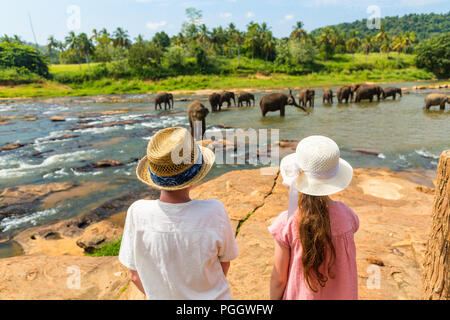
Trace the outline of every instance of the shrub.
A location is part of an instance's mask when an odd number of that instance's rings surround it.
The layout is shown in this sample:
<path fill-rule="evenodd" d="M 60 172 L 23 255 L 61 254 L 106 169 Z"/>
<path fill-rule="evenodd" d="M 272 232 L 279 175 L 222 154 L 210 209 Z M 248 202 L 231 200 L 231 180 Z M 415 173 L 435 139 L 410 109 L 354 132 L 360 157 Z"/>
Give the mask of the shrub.
<path fill-rule="evenodd" d="M 416 48 L 416 66 L 419 68 L 424 68 L 432 72 L 439 78 L 446 78 L 450 77 L 450 33 L 446 33 L 438 37 L 428 39 L 420 43 Z"/>
<path fill-rule="evenodd" d="M 32 47 L 18 44 L 13 42 L 2 42 L 0 45 L 0 66 L 8 68 L 14 67 L 19 68 L 26 68 L 31 72 L 41 76 L 47 78 L 49 77 L 49 73 L 48 66 L 44 58 L 40 52 L 36 49 Z"/>

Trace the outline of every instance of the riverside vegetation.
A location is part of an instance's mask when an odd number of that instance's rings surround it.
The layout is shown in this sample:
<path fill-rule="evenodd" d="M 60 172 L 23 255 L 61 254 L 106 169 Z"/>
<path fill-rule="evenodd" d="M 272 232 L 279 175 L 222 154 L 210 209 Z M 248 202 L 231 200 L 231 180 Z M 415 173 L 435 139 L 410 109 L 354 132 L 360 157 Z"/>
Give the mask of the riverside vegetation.
<path fill-rule="evenodd" d="M 132 41 L 126 30 L 119 28 L 111 34 L 105 29 L 98 31 L 94 29 L 91 35 L 70 33 L 63 41 L 57 41 L 53 36 L 49 37 L 47 45 L 34 47 L 24 42 L 17 36 L 4 36 L 0 38 L 0 98 L 75 96 L 186 90 L 241 88 L 280 88 L 306 86 L 337 85 L 355 82 L 394 82 L 448 78 L 450 68 L 449 64 L 450 28 L 446 18 L 449 14 L 410 15 L 400 18 L 385 18 L 379 31 L 368 33 L 361 30 L 361 21 L 343 27 L 339 25 L 318 29 L 308 33 L 298 21 L 289 36 L 277 39 L 273 35 L 271 29 L 266 23 L 249 22 L 245 31 L 238 30 L 233 23 L 225 28 L 220 26 L 210 29 L 197 23 L 202 17 L 201 11 L 188 7 L 186 20 L 177 36 L 170 37 L 163 31 L 158 33 L 150 40 L 146 40 L 140 35 Z M 432 26 L 433 32 L 420 31 L 416 36 L 418 22 Z M 394 20 L 400 24 L 393 25 Z"/>

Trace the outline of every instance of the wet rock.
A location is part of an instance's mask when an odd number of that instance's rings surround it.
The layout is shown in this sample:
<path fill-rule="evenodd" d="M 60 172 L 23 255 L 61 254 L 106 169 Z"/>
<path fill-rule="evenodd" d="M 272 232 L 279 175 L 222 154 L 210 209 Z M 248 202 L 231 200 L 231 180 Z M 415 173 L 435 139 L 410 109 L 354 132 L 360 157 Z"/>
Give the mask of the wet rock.
<path fill-rule="evenodd" d="M 216 126 L 222 129 L 231 129 L 234 127 L 227 125 L 223 124 L 219 124 Z"/>
<path fill-rule="evenodd" d="M 91 225 L 87 227 L 82 235 L 75 243 L 87 253 L 91 253 L 102 245 L 117 239 L 122 235 L 122 229 L 116 226 L 108 221 L 101 221 L 101 222 Z"/>
<path fill-rule="evenodd" d="M 377 156 L 382 153 L 380 151 L 368 149 L 363 149 L 355 148 L 351 150 L 354 152 L 356 152 L 373 156 Z"/>
<path fill-rule="evenodd" d="M 49 119 L 53 122 L 62 122 L 66 121 L 66 119 L 62 117 L 58 116 L 53 116 Z"/>
<path fill-rule="evenodd" d="M 279 147 L 282 148 L 287 148 L 295 150 L 299 142 L 299 140 L 290 140 L 284 139 L 286 140 L 281 140 L 279 143 Z"/>
<path fill-rule="evenodd" d="M 3 151 L 7 151 L 17 149 L 22 147 L 26 145 L 19 143 L 13 143 L 15 144 L 11 144 L 4 146 L 2 146 L 1 150 Z"/>
<path fill-rule="evenodd" d="M 121 162 L 113 160 L 107 159 L 103 159 L 103 160 L 77 168 L 74 168 L 75 171 L 82 172 L 87 172 L 102 168 L 115 167 L 121 166 L 125 165 Z"/>
<path fill-rule="evenodd" d="M 48 139 L 48 141 L 67 140 L 66 139 L 76 138 L 80 136 L 79 135 L 65 134 L 66 135 L 61 135 L 63 136 Z"/>
<path fill-rule="evenodd" d="M 55 182 L 55 183 L 36 185 L 29 185 L 14 187 L 9 187 L 0 191 L 0 220 L 8 216 L 15 215 L 22 215 L 34 212 L 39 208 L 39 201 L 50 194 L 68 190 L 76 186 L 76 183 L 72 182 Z"/>

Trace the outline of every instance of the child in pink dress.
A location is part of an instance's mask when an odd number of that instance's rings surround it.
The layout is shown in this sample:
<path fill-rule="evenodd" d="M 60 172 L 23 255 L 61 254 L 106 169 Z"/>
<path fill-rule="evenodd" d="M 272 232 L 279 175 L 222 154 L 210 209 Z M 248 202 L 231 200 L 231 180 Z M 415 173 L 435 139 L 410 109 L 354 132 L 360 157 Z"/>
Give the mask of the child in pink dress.
<path fill-rule="evenodd" d="M 332 201 L 328 196 L 346 188 L 352 180 L 353 170 L 349 163 L 340 158 L 339 148 L 333 140 L 322 136 L 312 136 L 302 140 L 297 147 L 296 153 L 290 155 L 281 160 L 280 169 L 283 179 L 283 183 L 290 186 L 289 209 L 279 215 L 269 229 L 275 240 L 274 266 L 271 278 L 270 289 L 270 299 L 297 300 L 318 300 L 323 299 L 354 300 L 358 299 L 358 282 L 354 236 L 359 227 L 359 221 L 357 216 L 345 203 Z"/>

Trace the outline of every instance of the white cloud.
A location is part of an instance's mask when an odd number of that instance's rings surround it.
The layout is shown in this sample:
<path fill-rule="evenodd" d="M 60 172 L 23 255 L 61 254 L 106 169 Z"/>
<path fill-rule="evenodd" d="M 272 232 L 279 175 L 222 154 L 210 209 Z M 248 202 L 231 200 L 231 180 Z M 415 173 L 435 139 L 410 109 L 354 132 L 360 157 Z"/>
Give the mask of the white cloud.
<path fill-rule="evenodd" d="M 232 17 L 232 14 L 228 12 L 224 13 L 220 13 L 220 17 L 224 19 L 226 19 Z"/>
<path fill-rule="evenodd" d="M 246 16 L 247 18 L 251 18 L 255 17 L 255 14 L 252 12 L 247 12 Z"/>
<path fill-rule="evenodd" d="M 147 28 L 148 28 L 152 30 L 155 30 L 162 27 L 166 25 L 166 21 L 154 22 L 150 21 L 146 23 Z"/>
<path fill-rule="evenodd" d="M 284 20 L 290 20 L 294 19 L 294 15 L 292 14 L 286 14 L 284 18 L 286 19 Z"/>

